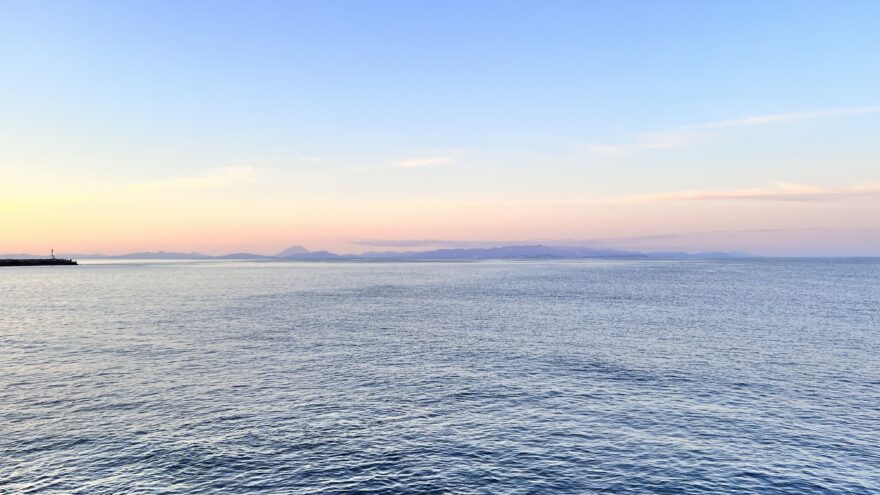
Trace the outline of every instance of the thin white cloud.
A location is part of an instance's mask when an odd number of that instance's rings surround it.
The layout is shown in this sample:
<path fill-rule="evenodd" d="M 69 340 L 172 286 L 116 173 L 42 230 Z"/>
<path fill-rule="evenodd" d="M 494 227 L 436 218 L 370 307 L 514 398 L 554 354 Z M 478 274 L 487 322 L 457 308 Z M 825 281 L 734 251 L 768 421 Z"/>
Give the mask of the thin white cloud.
<path fill-rule="evenodd" d="M 491 247 L 501 245 L 511 245 L 522 241 L 510 241 L 488 240 L 477 241 L 469 240 L 429 239 L 366 239 L 352 241 L 352 244 L 381 248 L 454 248 L 477 247 Z"/>
<path fill-rule="evenodd" d="M 600 144 L 588 144 L 582 148 L 591 153 L 613 156 L 627 156 L 645 150 L 679 148 L 687 145 L 703 137 L 709 130 L 726 129 L 773 124 L 825 119 L 880 113 L 880 106 L 867 106 L 863 107 L 800 112 L 792 112 L 749 117 L 690 125 L 642 135 L 632 142 L 626 143 Z"/>
<path fill-rule="evenodd" d="M 880 113 L 880 106 L 867 106 L 865 107 L 799 112 L 793 112 L 750 117 L 688 126 L 687 129 L 705 129 L 738 127 L 771 124 L 775 123 L 792 122 L 851 116 L 867 114 Z"/>
<path fill-rule="evenodd" d="M 583 146 L 583 149 L 591 153 L 612 156 L 624 156 L 633 154 L 639 151 L 648 150 L 677 148 L 682 147 L 694 141 L 695 137 L 694 133 L 680 130 L 648 134 L 641 136 L 638 141 L 630 143 L 620 144 L 591 144 Z"/>
<path fill-rule="evenodd" d="M 449 164 L 453 162 L 454 158 L 451 156 L 434 156 L 432 157 L 423 157 L 415 158 L 399 161 L 397 165 L 404 168 L 415 168 Z"/>
<path fill-rule="evenodd" d="M 300 162 L 309 163 L 318 163 L 322 161 L 321 157 L 315 156 L 300 156 L 296 158 L 296 161 Z"/>
<path fill-rule="evenodd" d="M 797 184 L 781 183 L 772 188 L 754 188 L 723 191 L 703 190 L 694 190 L 640 195 L 627 198 L 627 200 L 639 202 L 648 201 L 716 201 L 732 200 L 741 201 L 778 201 L 805 202 L 838 200 L 856 197 L 880 195 L 880 183 L 860 185 L 841 188 L 822 188 Z"/>
<path fill-rule="evenodd" d="M 133 184 L 132 187 L 139 190 L 193 190 L 222 188 L 255 182 L 259 175 L 259 171 L 253 167 L 247 166 L 237 166 L 235 167 L 225 167 L 206 171 L 198 175 L 174 177 L 157 181 L 152 181 Z"/>

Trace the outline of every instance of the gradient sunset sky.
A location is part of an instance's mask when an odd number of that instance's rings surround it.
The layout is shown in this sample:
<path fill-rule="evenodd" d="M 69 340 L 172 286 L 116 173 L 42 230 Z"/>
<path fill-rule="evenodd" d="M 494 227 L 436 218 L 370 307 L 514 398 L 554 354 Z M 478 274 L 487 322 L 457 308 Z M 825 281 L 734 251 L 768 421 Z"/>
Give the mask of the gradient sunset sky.
<path fill-rule="evenodd" d="M 292 244 L 341 252 L 534 242 L 611 246 L 636 249 L 739 250 L 772 255 L 880 255 L 880 2 L 874 1 L 351 1 L 300 2 L 0 1 L 0 253 L 175 251 L 274 253 Z"/>

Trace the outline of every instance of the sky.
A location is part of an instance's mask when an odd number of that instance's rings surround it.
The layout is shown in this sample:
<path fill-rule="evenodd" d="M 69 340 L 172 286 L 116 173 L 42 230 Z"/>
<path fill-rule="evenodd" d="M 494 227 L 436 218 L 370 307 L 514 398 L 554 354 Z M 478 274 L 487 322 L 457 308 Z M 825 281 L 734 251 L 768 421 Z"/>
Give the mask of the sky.
<path fill-rule="evenodd" d="M 733 250 L 765 255 L 880 256 L 880 1 L 446 1 L 166 1 L 0 1 L 0 249 L 1 253 L 176 251 L 274 253 L 294 244 L 343 252 L 525 243 L 598 245 L 647 250 Z"/>

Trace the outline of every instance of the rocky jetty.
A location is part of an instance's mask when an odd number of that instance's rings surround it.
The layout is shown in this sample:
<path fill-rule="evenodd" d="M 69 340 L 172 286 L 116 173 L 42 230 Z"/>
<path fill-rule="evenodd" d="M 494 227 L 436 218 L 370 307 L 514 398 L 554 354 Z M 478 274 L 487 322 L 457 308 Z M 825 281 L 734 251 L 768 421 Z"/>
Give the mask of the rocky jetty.
<path fill-rule="evenodd" d="M 44 259 L 0 259 L 0 267 L 9 266 L 34 266 L 57 265 L 78 265 L 76 261 L 70 259 L 50 258 Z"/>

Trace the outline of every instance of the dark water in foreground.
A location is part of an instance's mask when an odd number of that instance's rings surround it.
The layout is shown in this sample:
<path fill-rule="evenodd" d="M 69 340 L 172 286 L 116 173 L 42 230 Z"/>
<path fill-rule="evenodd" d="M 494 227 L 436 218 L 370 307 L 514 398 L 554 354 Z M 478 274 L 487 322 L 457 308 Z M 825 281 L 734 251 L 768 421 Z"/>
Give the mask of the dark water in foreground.
<path fill-rule="evenodd" d="M 0 493 L 591 493 L 880 493 L 880 260 L 761 260 L 757 261 L 634 261 L 432 263 L 269 263 L 225 262 L 82 265 L 78 267 L 3 268 L 0 276 Z"/>

